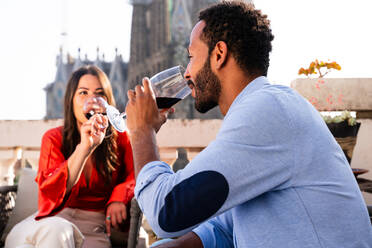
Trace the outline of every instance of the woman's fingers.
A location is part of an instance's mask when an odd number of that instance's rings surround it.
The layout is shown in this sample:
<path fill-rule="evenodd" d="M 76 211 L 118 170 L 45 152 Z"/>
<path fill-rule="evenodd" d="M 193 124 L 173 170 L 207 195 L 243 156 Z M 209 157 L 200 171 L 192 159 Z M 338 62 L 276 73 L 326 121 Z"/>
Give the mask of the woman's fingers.
<path fill-rule="evenodd" d="M 103 124 L 106 129 L 109 125 L 108 121 L 108 117 L 103 115 L 102 114 Z"/>
<path fill-rule="evenodd" d="M 107 215 L 110 216 L 110 222 L 111 226 L 116 227 L 114 228 L 119 228 L 119 224 L 120 224 L 127 218 L 126 209 L 126 205 L 121 202 L 114 202 L 110 204 L 107 209 Z M 106 222 L 107 224 L 107 220 L 106 218 Z"/>
<path fill-rule="evenodd" d="M 98 130 L 103 131 L 108 127 L 107 117 L 102 115 L 103 114 L 97 114 L 93 116 L 93 123 L 94 127 Z"/>
<path fill-rule="evenodd" d="M 122 219 L 125 220 L 127 219 L 127 214 L 125 204 L 124 207 L 121 212 Z"/>
<path fill-rule="evenodd" d="M 108 236 L 111 236 L 111 216 L 107 216 L 105 221 L 106 227 L 106 231 Z"/>
<path fill-rule="evenodd" d="M 123 221 L 123 220 L 122 216 L 121 211 L 118 211 L 116 214 L 117 225 L 121 224 Z"/>
<path fill-rule="evenodd" d="M 115 227 L 116 227 L 116 215 L 112 213 L 111 214 L 111 225 Z"/>
<path fill-rule="evenodd" d="M 111 213 L 112 215 L 112 226 L 116 227 L 114 228 L 119 228 L 119 226 L 126 218 L 126 210 L 127 209 L 124 208 L 120 209 L 120 211 L 116 211 Z"/>
<path fill-rule="evenodd" d="M 90 128 L 89 133 L 90 136 L 95 137 L 101 138 L 101 136 L 105 136 L 104 135 L 108 126 L 108 121 L 107 117 L 100 114 L 95 114 L 95 115 L 91 117 L 88 121 L 83 124 L 85 125 L 89 125 Z M 101 139 L 97 142 L 100 143 L 101 141 Z"/>
<path fill-rule="evenodd" d="M 85 140 L 90 140 L 90 139 L 92 135 L 92 125 L 93 125 L 91 120 L 88 121 L 82 124 L 80 131 L 81 135 L 81 139 L 82 141 Z"/>
<path fill-rule="evenodd" d="M 118 224 L 121 223 L 121 219 L 119 217 L 117 213 L 112 212 L 111 221 L 112 226 L 116 228 L 117 230 L 118 228 Z"/>

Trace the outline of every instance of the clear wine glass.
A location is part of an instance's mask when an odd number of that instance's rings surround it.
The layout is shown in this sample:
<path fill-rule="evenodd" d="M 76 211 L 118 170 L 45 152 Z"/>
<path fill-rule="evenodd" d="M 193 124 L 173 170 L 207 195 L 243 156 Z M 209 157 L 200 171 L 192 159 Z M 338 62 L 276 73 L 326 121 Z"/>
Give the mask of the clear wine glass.
<path fill-rule="evenodd" d="M 156 102 L 159 109 L 169 108 L 190 94 L 192 90 L 188 87 L 187 80 L 183 77 L 185 69 L 181 66 L 176 66 L 160 72 L 150 78 L 150 81 L 156 98 Z M 108 119 L 113 127 L 120 132 L 124 132 L 126 129 L 126 124 L 125 122 L 126 116 L 125 112 L 121 113 L 114 107 L 106 103 L 106 111 Z"/>
<path fill-rule="evenodd" d="M 91 96 L 93 97 L 89 97 L 84 101 L 83 110 L 85 117 L 89 120 L 93 115 L 97 114 L 101 114 L 106 115 L 106 107 L 107 103 L 103 97 L 97 96 Z"/>
<path fill-rule="evenodd" d="M 97 96 L 91 96 L 93 97 L 88 97 L 84 102 L 83 108 L 83 112 L 86 118 L 89 120 L 93 115 L 98 114 L 106 115 L 106 108 L 108 105 L 106 101 L 103 97 Z M 103 130 L 106 127 L 102 127 Z M 110 135 L 106 135 L 107 138 Z"/>

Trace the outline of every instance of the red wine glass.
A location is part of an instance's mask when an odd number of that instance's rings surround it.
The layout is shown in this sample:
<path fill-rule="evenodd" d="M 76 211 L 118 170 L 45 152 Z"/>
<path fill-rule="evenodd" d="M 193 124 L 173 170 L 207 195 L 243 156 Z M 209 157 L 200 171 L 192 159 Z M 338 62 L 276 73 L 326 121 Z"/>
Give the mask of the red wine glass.
<path fill-rule="evenodd" d="M 176 66 L 160 72 L 150 78 L 151 85 L 155 94 L 158 108 L 161 109 L 169 108 L 190 94 L 191 90 L 188 85 L 187 80 L 183 77 L 185 69 L 181 66 Z M 113 106 L 107 105 L 106 110 L 108 118 L 113 127 L 120 132 L 124 132 L 126 129 L 126 124 L 125 122 L 126 116 L 125 112 L 121 113 L 115 108 Z"/>

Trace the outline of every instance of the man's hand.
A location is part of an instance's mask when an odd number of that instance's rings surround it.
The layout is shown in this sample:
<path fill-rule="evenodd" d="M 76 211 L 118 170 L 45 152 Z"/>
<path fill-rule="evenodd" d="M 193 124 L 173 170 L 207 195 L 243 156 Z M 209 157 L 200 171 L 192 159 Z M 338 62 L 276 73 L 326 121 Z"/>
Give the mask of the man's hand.
<path fill-rule="evenodd" d="M 169 242 L 164 243 L 154 247 L 155 248 L 191 248 L 189 247 L 196 248 L 202 248 L 204 247 L 201 240 L 200 239 L 195 233 L 191 231 L 192 232 L 187 233 L 184 235 L 176 239 Z"/>
<path fill-rule="evenodd" d="M 135 91 L 128 91 L 128 96 L 129 100 L 126 107 L 127 121 L 127 126 L 129 133 L 133 153 L 133 157 L 135 173 L 136 178 L 143 166 L 152 161 L 156 161 L 160 159 L 159 153 L 157 149 L 156 140 L 156 133 L 165 122 L 167 118 L 167 114 L 173 111 L 173 109 L 169 109 L 164 111 L 159 111 L 156 105 L 155 96 L 148 78 L 144 78 L 143 81 L 143 86 L 136 86 Z"/>
<path fill-rule="evenodd" d="M 125 220 L 127 219 L 127 212 L 125 204 L 121 202 L 113 202 L 107 207 L 106 216 L 106 221 L 105 219 L 106 227 L 106 231 L 109 237 L 111 234 L 111 226 L 112 226 L 117 229 L 119 229 L 119 224 L 120 224 Z"/>
<path fill-rule="evenodd" d="M 136 91 L 130 90 L 127 92 L 129 101 L 126 107 L 127 121 L 127 127 L 130 132 L 149 130 L 153 129 L 156 132 L 158 132 L 160 128 L 166 121 L 168 113 L 174 112 L 174 109 L 166 109 L 159 111 L 156 104 L 155 95 L 152 89 L 151 83 L 148 78 L 144 78 L 142 82 L 143 86 L 136 85 L 135 90 Z"/>

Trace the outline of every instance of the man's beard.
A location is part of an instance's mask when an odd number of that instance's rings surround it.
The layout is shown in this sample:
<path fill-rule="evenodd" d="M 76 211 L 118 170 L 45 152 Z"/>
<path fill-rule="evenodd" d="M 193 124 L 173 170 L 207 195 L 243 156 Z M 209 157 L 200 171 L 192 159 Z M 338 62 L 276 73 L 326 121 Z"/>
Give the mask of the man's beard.
<path fill-rule="evenodd" d="M 210 64 L 210 57 L 209 55 L 202 69 L 197 73 L 195 80 L 194 87 L 196 92 L 195 101 L 195 107 L 197 111 L 201 113 L 205 113 L 218 105 L 218 101 L 221 93 L 221 83 L 218 77 L 212 72 Z"/>

